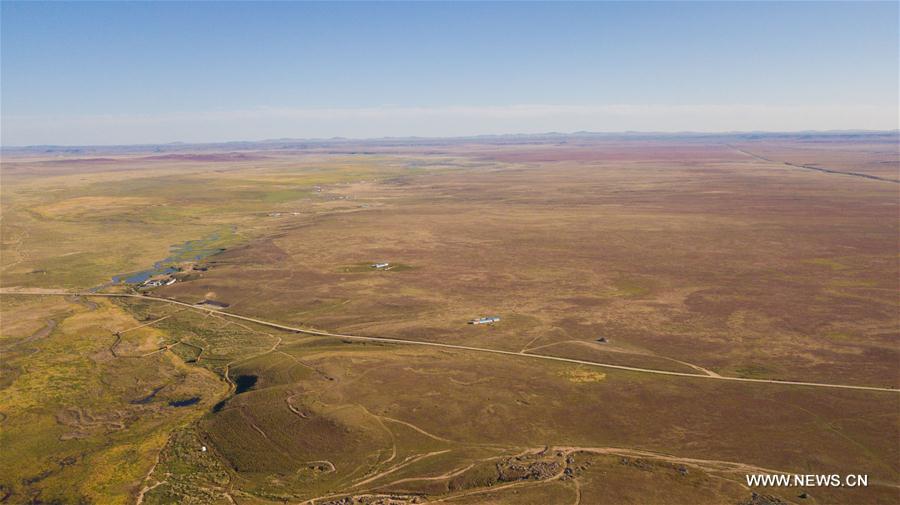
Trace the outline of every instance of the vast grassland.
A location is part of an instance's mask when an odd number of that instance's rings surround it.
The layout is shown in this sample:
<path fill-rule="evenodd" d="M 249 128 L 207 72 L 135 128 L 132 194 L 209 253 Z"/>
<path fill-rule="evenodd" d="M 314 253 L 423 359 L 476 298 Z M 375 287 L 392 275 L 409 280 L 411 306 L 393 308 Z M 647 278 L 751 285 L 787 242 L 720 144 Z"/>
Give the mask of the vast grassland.
<path fill-rule="evenodd" d="M 2 164 L 0 380 L 0 500 L 10 503 L 487 503 L 884 504 L 900 502 L 900 393 L 778 384 L 781 380 L 900 389 L 898 199 L 896 137 L 871 138 L 616 140 L 584 137 L 506 141 L 348 144 L 239 151 L 187 149 L 182 153 L 13 153 Z M 747 488 L 745 473 L 869 474 L 866 488 Z M 173 285 L 156 288 L 148 298 L 75 297 L 52 293 L 90 290 L 129 294 L 137 288 L 111 279 L 145 270 L 164 260 L 180 270 Z M 290 331 L 231 317 L 223 311 L 299 328 L 507 351 L 511 354 L 361 340 Z M 529 357 L 528 353 L 697 376 L 665 375 Z M 228 303 L 222 312 L 166 303 L 153 297 L 192 303 L 205 299 Z M 468 325 L 466 321 L 485 314 L 502 317 L 495 325 Z M 776 382 L 733 382 L 718 376 L 771 380 Z M 392 263 L 385 271 L 369 267 L 374 262 Z"/>

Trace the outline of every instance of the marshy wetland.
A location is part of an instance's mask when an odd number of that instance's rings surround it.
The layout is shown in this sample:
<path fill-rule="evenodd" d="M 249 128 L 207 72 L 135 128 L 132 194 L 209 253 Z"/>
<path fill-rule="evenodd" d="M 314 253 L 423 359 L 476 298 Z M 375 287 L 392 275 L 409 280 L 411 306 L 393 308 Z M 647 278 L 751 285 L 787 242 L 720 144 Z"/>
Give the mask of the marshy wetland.
<path fill-rule="evenodd" d="M 900 414 L 897 279 L 898 185 L 886 179 L 885 165 L 897 167 L 896 134 L 873 134 L 863 138 L 602 138 L 587 136 L 501 140 L 262 146 L 235 153 L 220 147 L 187 147 L 176 153 L 13 153 L 3 158 L 0 333 L 3 356 L 0 378 L 0 495 L 9 503 L 311 503 L 677 504 L 770 502 L 796 504 L 892 504 L 900 500 Z M 869 474 L 868 488 L 747 488 L 744 474 L 769 472 Z M 178 282 L 130 298 L 62 296 L 66 292 L 135 293 L 135 284 L 187 264 Z M 667 375 L 531 357 L 527 354 L 699 376 Z M 780 384 L 779 380 L 888 388 L 886 392 Z M 455 345 L 446 347 L 346 338 L 342 334 Z M 497 315 L 496 324 L 466 325 L 479 315 Z M 733 382 L 715 377 L 743 377 L 777 382 Z M 832 168 L 831 172 L 801 169 L 797 163 Z M 219 309 L 195 305 L 199 300 L 218 301 Z M 279 323 L 282 329 L 227 314 Z M 506 354 L 467 351 L 464 347 L 497 350 Z M 322 330 L 337 337 L 288 329 Z"/>
<path fill-rule="evenodd" d="M 235 227 L 228 227 L 224 232 L 218 231 L 200 239 L 190 240 L 170 246 L 169 255 L 164 259 L 155 262 L 151 268 L 132 273 L 113 276 L 111 280 L 112 284 L 127 284 L 138 285 L 145 282 L 152 277 L 169 275 L 180 271 L 178 264 L 199 262 L 211 256 L 226 251 L 224 245 L 232 242 L 234 238 Z M 104 284 L 101 289 L 109 286 Z"/>

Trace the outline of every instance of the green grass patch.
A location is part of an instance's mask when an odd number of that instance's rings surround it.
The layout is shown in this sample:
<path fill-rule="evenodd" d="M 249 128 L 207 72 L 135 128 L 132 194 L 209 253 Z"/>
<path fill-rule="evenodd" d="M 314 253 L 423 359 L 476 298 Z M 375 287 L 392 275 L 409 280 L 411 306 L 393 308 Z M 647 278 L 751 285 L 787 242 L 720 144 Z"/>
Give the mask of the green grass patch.
<path fill-rule="evenodd" d="M 739 378 L 767 378 L 772 377 L 775 372 L 772 368 L 763 365 L 755 364 L 749 364 L 736 369 L 735 372 Z"/>
<path fill-rule="evenodd" d="M 803 260 L 803 263 L 809 264 L 817 266 L 829 268 L 830 270 L 837 271 L 846 270 L 850 267 L 834 259 L 830 258 L 816 258 L 812 259 Z"/>
<path fill-rule="evenodd" d="M 645 279 L 633 277 L 622 277 L 615 280 L 613 284 L 618 295 L 627 298 L 637 298 L 642 297 L 650 293 L 652 289 L 652 283 Z"/>

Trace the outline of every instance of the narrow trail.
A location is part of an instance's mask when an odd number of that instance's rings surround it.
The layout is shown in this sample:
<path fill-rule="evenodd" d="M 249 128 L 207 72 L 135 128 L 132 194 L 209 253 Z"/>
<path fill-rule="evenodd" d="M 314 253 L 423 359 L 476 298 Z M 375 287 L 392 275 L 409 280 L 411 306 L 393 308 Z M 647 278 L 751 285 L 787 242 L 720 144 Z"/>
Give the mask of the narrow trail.
<path fill-rule="evenodd" d="M 167 344 L 153 351 L 148 352 L 137 356 L 132 357 L 147 357 L 161 352 L 170 351 L 172 347 L 181 343 L 181 340 L 168 344 Z M 130 356 L 118 355 L 121 357 L 128 357 Z"/>
<path fill-rule="evenodd" d="M 644 356 L 657 358 L 666 360 L 681 364 L 707 375 L 721 377 L 719 374 L 698 365 L 650 352 L 639 352 L 629 351 L 612 347 L 607 347 L 598 343 L 579 340 L 566 340 L 542 345 L 536 347 L 524 348 L 518 352 L 521 354 L 533 354 L 531 351 L 548 348 L 563 344 L 573 344 L 585 346 L 601 351 L 606 352 L 626 354 L 634 356 Z"/>
<path fill-rule="evenodd" d="M 799 164 L 783 161 L 773 160 L 740 148 L 728 144 L 727 147 L 758 160 L 774 164 L 784 165 L 789 167 L 831 174 L 851 176 L 866 179 L 900 184 L 900 180 L 887 178 L 864 173 L 844 171 L 826 168 L 805 164 Z"/>
<path fill-rule="evenodd" d="M 383 462 L 376 463 L 376 465 L 380 465 L 388 463 L 394 460 L 398 456 L 397 442 L 397 438 L 391 429 L 386 426 L 382 417 L 371 412 L 365 407 L 361 405 L 358 405 L 363 411 L 367 415 L 375 419 L 379 425 L 388 435 L 391 441 L 391 455 Z"/>
<path fill-rule="evenodd" d="M 430 433 L 410 423 L 400 420 L 385 416 L 379 416 L 380 419 L 400 424 L 405 426 L 427 437 L 440 441 L 450 443 L 458 443 L 453 441 Z"/>
<path fill-rule="evenodd" d="M 579 480 L 575 477 L 572 481 L 574 485 L 575 495 L 575 499 L 572 505 L 580 505 L 582 498 L 581 486 Z"/>
<path fill-rule="evenodd" d="M 147 484 L 156 468 L 159 464 L 163 449 L 161 448 L 156 454 L 152 465 L 144 477 L 141 482 L 141 488 L 137 493 L 135 499 L 135 505 L 141 505 L 146 494 L 146 493 L 166 481 L 159 481 L 155 484 L 149 487 Z M 168 444 L 168 436 L 166 442 Z M 163 448 L 166 447 L 164 443 Z"/>
<path fill-rule="evenodd" d="M 577 364 L 632 372 L 698 379 L 787 386 L 795 386 L 900 393 L 900 389 L 887 387 L 865 386 L 843 384 L 736 377 L 678 372 L 619 365 L 540 354 L 524 353 L 520 352 L 417 340 L 343 334 L 311 329 L 294 327 L 260 319 L 203 307 L 175 300 L 150 296 L 122 293 L 81 293 L 58 290 L 18 290 L 1 289 L 0 295 L 67 296 L 92 296 L 118 298 L 131 298 L 177 305 L 214 314 L 221 317 L 228 317 L 290 332 L 352 340 L 390 343 L 404 345 L 417 345 L 474 352 L 496 354 Z"/>
<path fill-rule="evenodd" d="M 431 481 L 437 481 L 450 479 L 461 475 L 475 466 L 475 462 L 460 468 L 455 469 L 440 475 L 424 477 L 414 477 L 404 478 L 384 484 L 382 487 L 387 488 L 398 484 L 410 482 Z"/>
<path fill-rule="evenodd" d="M 530 350 L 532 350 L 531 345 L 533 344 L 543 336 L 539 335 L 534 337 L 529 341 L 529 342 L 525 344 L 519 352 L 524 353 Z"/>
<path fill-rule="evenodd" d="M 709 376 L 714 377 L 722 378 L 721 375 L 713 371 L 697 365 L 672 358 L 664 357 L 661 356 L 662 358 L 685 365 Z"/>
<path fill-rule="evenodd" d="M 174 313 L 158 318 L 158 319 L 123 330 L 120 330 L 115 333 L 122 334 L 135 330 L 153 325 L 169 318 L 173 315 L 187 309 L 180 309 Z"/>
<path fill-rule="evenodd" d="M 449 449 L 431 452 L 408 458 L 402 462 L 385 470 L 353 484 L 349 489 L 353 489 L 379 479 L 385 476 L 393 473 L 412 464 L 427 458 L 452 451 Z"/>
<path fill-rule="evenodd" d="M 297 364 L 311 370 L 323 378 L 329 381 L 335 380 L 321 369 L 303 361 L 298 358 L 292 354 L 280 350 L 277 352 L 287 357 Z"/>

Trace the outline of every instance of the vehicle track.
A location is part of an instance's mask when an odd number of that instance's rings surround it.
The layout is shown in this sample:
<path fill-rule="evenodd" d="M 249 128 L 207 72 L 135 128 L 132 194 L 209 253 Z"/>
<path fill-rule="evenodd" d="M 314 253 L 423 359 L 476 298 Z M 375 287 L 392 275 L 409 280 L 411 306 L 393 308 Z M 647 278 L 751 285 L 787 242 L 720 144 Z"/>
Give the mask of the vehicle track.
<path fill-rule="evenodd" d="M 364 479 L 351 485 L 349 489 L 353 489 L 377 480 L 424 459 L 434 456 L 444 454 L 451 451 L 451 449 L 445 449 L 447 450 L 435 451 L 408 457 L 402 462 L 387 469 Z"/>
<path fill-rule="evenodd" d="M 873 180 L 900 184 L 900 180 L 892 179 L 869 174 L 861 173 L 857 172 L 843 171 L 806 164 L 800 164 L 783 161 L 773 160 L 746 150 L 730 145 L 727 146 L 741 153 L 756 159 L 762 161 L 774 164 L 781 164 L 789 167 L 819 172 L 829 174 L 843 175 Z"/>
<path fill-rule="evenodd" d="M 634 372 L 699 379 L 790 386 L 800 386 L 839 389 L 900 393 L 900 389 L 884 387 L 769 379 L 761 379 L 715 375 L 699 374 L 626 366 L 540 354 L 525 353 L 478 347 L 417 340 L 343 334 L 311 329 L 293 327 L 269 321 L 208 308 L 167 298 L 124 293 L 86 293 L 57 290 L 17 290 L 1 289 L 0 295 L 67 296 L 88 296 L 118 298 L 134 298 L 178 305 L 213 314 L 242 320 L 269 327 L 291 332 L 353 340 L 390 343 L 404 345 L 418 345 L 441 348 L 546 360 Z"/>
<path fill-rule="evenodd" d="M 607 352 L 626 354 L 636 356 L 645 356 L 658 358 L 681 364 L 707 375 L 720 375 L 715 372 L 691 363 L 660 355 L 649 352 L 635 352 L 618 349 L 614 347 L 601 347 L 601 345 L 594 342 L 589 342 L 581 340 L 566 340 L 529 348 L 525 348 L 518 352 L 521 354 L 532 354 L 532 351 L 551 347 L 562 344 L 573 344 L 580 345 Z"/>

